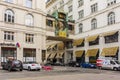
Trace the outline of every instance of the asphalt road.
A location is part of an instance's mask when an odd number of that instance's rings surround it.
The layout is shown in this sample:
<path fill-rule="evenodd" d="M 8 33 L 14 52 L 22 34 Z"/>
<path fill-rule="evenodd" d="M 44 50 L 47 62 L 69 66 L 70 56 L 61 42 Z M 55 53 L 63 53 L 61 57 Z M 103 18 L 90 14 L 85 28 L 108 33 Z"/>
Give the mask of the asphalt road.
<path fill-rule="evenodd" d="M 37 71 L 27 71 L 25 70 L 21 72 L 19 71 L 15 71 L 9 72 L 5 70 L 0 70 L 0 80 L 47 80 L 45 79 L 49 80 L 47 79 L 52 80 L 61 80 L 60 78 L 62 78 L 62 80 L 64 80 L 64 79 L 66 80 L 66 78 L 70 78 L 69 80 L 71 79 L 72 80 L 76 79 L 77 80 L 78 78 L 78 80 L 82 80 L 84 79 L 85 80 L 97 80 L 93 77 L 95 79 L 90 79 L 89 76 L 95 76 L 95 75 L 99 77 L 102 76 L 104 76 L 100 78 L 102 78 L 104 79 L 98 79 L 101 80 L 107 80 L 105 79 L 103 77 L 107 78 L 106 77 L 108 76 L 111 80 L 119 80 L 117 79 L 112 79 L 111 76 L 115 77 L 116 78 L 118 77 L 120 80 L 120 71 L 116 71 L 104 70 L 92 69 L 76 68 L 72 67 L 74 68 L 68 67 L 58 67 L 54 70 L 50 71 L 43 71 L 45 70 Z M 82 78 L 79 76 L 83 76 L 83 79 L 80 79 L 79 78 L 79 77 Z M 88 77 L 85 76 L 88 75 Z M 104 75 L 108 75 L 106 76 Z"/>

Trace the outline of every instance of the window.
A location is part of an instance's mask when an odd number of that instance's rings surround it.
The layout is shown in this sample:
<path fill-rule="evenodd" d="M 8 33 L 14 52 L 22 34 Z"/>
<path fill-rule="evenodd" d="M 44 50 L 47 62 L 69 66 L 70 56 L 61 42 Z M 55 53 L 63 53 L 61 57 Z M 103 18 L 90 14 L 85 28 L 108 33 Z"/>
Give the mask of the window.
<path fill-rule="evenodd" d="M 92 19 L 91 24 L 91 28 L 92 30 L 97 28 L 97 20 L 96 19 Z"/>
<path fill-rule="evenodd" d="M 79 16 L 79 20 L 80 19 L 84 17 L 84 10 L 82 10 L 78 12 Z"/>
<path fill-rule="evenodd" d="M 13 3 L 13 0 L 5 0 L 6 2 Z"/>
<path fill-rule="evenodd" d="M 108 6 L 112 5 L 116 3 L 116 0 L 107 0 L 107 4 Z"/>
<path fill-rule="evenodd" d="M 117 32 L 113 35 L 103 37 L 105 38 L 105 43 L 109 43 L 118 42 L 118 32 Z"/>
<path fill-rule="evenodd" d="M 72 5 L 68 7 L 68 11 L 71 12 L 72 12 Z"/>
<path fill-rule="evenodd" d="M 83 24 L 81 22 L 79 25 L 79 33 L 82 33 L 83 31 Z"/>
<path fill-rule="evenodd" d="M 72 15 L 68 17 L 68 19 L 73 20 L 73 16 Z"/>
<path fill-rule="evenodd" d="M 34 34 L 26 34 L 26 42 L 29 43 L 33 43 L 34 41 Z"/>
<path fill-rule="evenodd" d="M 64 4 L 64 0 L 62 0 L 61 2 L 60 0 L 60 5 L 63 5 Z"/>
<path fill-rule="evenodd" d="M 98 9 L 97 3 L 94 3 L 96 4 L 91 5 L 91 13 L 93 13 L 97 11 Z"/>
<path fill-rule="evenodd" d="M 32 8 L 32 0 L 26 0 L 26 7 L 31 8 Z"/>
<path fill-rule="evenodd" d="M 112 12 L 108 14 L 108 25 L 115 24 L 115 14 L 116 13 Z"/>
<path fill-rule="evenodd" d="M 13 41 L 14 41 L 14 32 L 6 31 L 4 31 L 4 40 Z"/>
<path fill-rule="evenodd" d="M 14 12 L 11 10 L 6 10 L 4 16 L 4 21 L 7 22 L 14 23 Z"/>
<path fill-rule="evenodd" d="M 82 6 L 84 2 L 83 0 L 78 0 L 78 7 Z"/>
<path fill-rule="evenodd" d="M 29 26 L 33 26 L 33 16 L 31 14 L 27 14 L 29 15 L 26 15 L 26 19 L 25 22 L 26 20 L 26 25 Z"/>
<path fill-rule="evenodd" d="M 46 20 L 46 22 L 47 26 L 52 27 L 53 27 L 53 21 L 51 20 Z"/>

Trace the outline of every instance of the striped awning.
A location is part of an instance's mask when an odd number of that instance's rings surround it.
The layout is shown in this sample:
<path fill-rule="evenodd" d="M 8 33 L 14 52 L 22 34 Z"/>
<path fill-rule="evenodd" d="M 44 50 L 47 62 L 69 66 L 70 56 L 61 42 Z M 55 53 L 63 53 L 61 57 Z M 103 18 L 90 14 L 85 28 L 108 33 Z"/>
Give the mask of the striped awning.
<path fill-rule="evenodd" d="M 75 40 L 73 42 L 73 46 L 81 45 L 84 40 L 82 37 L 81 39 Z"/>
<path fill-rule="evenodd" d="M 51 52 L 51 54 L 49 58 L 52 59 L 54 59 L 56 54 L 56 52 Z"/>
<path fill-rule="evenodd" d="M 92 57 L 93 55 L 93 57 L 97 55 L 99 49 L 90 49 L 88 50 L 87 51 L 86 56 L 88 57 Z"/>
<path fill-rule="evenodd" d="M 102 56 L 115 56 L 117 52 L 119 47 L 110 47 L 108 48 L 103 48 L 101 55 Z"/>
<path fill-rule="evenodd" d="M 57 54 L 56 58 L 59 59 L 57 58 L 62 58 L 62 57 L 65 52 L 64 51 L 61 51 L 57 52 Z"/>
<path fill-rule="evenodd" d="M 119 31 L 112 31 L 114 32 L 103 33 L 102 36 L 108 36 L 113 35 Z"/>
<path fill-rule="evenodd" d="M 75 54 L 76 57 L 82 57 L 82 56 L 84 52 L 84 50 L 79 50 L 81 51 L 76 51 Z"/>
<path fill-rule="evenodd" d="M 87 42 L 95 41 L 99 36 L 100 35 L 94 35 L 96 36 L 91 36 L 87 37 Z"/>
<path fill-rule="evenodd" d="M 63 50 L 64 48 L 64 43 L 62 42 L 63 43 L 59 43 L 57 44 L 58 50 Z"/>

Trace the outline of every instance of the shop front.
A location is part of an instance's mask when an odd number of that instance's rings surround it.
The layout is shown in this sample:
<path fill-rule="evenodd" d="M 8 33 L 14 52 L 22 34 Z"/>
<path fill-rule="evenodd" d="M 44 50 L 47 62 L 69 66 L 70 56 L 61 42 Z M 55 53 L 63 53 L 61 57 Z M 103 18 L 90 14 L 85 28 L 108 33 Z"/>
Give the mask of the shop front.
<path fill-rule="evenodd" d="M 17 53 L 16 48 L 8 47 L 1 47 L 1 62 L 6 62 L 8 60 L 6 59 L 12 58 L 13 59 L 17 59 Z"/>
<path fill-rule="evenodd" d="M 0 57 L 1 55 L 0 59 L 0 63 L 6 62 L 9 58 L 16 59 L 17 59 L 17 49 L 15 44 L 13 43 L 0 43 Z"/>
<path fill-rule="evenodd" d="M 36 62 L 36 49 L 24 48 L 23 51 L 23 62 Z"/>

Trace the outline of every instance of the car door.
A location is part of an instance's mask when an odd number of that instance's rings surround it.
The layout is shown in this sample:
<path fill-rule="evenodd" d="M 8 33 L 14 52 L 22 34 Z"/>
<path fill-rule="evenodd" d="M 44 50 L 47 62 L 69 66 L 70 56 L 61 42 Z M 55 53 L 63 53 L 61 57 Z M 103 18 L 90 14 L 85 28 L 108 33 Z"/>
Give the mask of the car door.
<path fill-rule="evenodd" d="M 27 69 L 27 66 L 26 68 L 27 64 L 25 61 L 23 64 L 23 68 L 26 69 Z"/>

